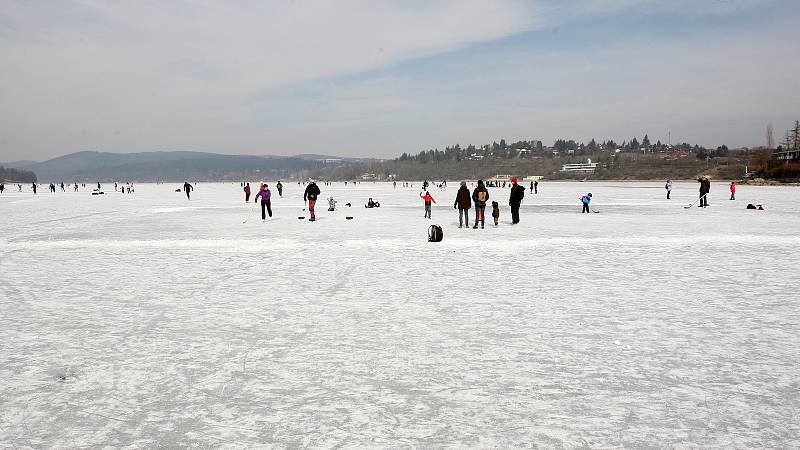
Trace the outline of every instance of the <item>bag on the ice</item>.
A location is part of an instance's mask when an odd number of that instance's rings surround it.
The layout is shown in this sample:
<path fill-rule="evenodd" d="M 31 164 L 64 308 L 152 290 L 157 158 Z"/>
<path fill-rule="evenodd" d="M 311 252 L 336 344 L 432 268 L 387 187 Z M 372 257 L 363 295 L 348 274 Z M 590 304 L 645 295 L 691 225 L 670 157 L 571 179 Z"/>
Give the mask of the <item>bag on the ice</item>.
<path fill-rule="evenodd" d="M 428 233 L 428 242 L 438 242 L 442 241 L 443 237 L 443 233 L 442 228 L 438 225 L 430 225 Z"/>

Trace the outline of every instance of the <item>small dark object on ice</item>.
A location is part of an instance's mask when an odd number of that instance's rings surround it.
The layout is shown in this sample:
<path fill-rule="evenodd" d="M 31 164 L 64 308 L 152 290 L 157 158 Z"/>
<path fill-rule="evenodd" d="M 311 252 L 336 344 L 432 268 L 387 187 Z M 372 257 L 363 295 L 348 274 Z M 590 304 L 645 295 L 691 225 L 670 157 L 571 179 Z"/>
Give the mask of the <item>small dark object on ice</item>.
<path fill-rule="evenodd" d="M 345 206 L 350 207 L 352 206 L 351 203 L 346 203 Z"/>
<path fill-rule="evenodd" d="M 298 216 L 298 219 L 301 220 L 305 219 L 305 217 L 303 216 Z"/>
<path fill-rule="evenodd" d="M 346 216 L 347 221 L 348 220 L 352 220 L 353 218 L 353 216 Z"/>
<path fill-rule="evenodd" d="M 430 225 L 428 232 L 428 242 L 438 242 L 442 241 L 443 237 L 443 232 L 441 226 L 437 225 Z"/>

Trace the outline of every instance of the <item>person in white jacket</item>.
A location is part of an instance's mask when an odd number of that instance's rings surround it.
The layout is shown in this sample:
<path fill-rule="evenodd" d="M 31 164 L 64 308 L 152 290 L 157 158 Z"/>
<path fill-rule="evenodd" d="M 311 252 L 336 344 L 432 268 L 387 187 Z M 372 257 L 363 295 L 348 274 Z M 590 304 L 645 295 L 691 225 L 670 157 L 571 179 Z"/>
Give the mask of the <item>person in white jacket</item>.
<path fill-rule="evenodd" d="M 672 188 L 672 181 L 667 179 L 665 187 L 666 191 L 666 198 L 670 200 L 670 196 Z"/>

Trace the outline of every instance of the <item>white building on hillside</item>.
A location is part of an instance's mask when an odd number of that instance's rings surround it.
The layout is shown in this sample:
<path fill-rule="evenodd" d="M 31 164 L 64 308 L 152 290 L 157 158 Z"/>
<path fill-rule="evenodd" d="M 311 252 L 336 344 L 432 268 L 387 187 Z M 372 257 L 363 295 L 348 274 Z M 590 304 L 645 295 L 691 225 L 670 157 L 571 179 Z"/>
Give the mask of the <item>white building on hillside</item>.
<path fill-rule="evenodd" d="M 597 169 L 598 163 L 592 163 L 591 159 L 587 159 L 587 163 L 568 164 L 564 164 L 561 171 L 564 172 L 590 173 L 594 173 Z"/>

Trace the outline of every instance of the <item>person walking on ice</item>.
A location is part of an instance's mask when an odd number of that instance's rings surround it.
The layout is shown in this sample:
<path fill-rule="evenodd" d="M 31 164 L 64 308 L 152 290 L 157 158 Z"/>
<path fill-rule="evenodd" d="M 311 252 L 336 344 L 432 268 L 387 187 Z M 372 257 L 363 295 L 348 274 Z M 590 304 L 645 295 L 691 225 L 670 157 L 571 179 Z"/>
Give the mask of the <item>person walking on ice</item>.
<path fill-rule="evenodd" d="M 192 185 L 186 181 L 184 184 L 183 189 L 185 192 L 188 200 L 190 200 L 190 194 L 193 189 L 194 189 Z"/>
<path fill-rule="evenodd" d="M 261 209 L 262 221 L 266 221 L 266 214 L 268 213 L 269 217 L 272 218 L 271 201 L 271 192 L 269 189 L 267 184 L 262 184 L 259 191 L 256 195 L 254 201 L 257 204 L 260 197 L 261 201 Z"/>
<path fill-rule="evenodd" d="M 534 180 L 534 184 L 533 182 L 534 188 L 534 194 L 538 194 L 538 184 L 539 184 L 538 180 Z"/>
<path fill-rule="evenodd" d="M 582 213 L 590 213 L 590 209 L 589 207 L 592 197 L 592 195 L 593 194 L 589 193 L 581 197 L 582 207 Z"/>
<path fill-rule="evenodd" d="M 249 203 L 249 199 L 251 195 L 251 189 L 250 184 L 251 183 L 247 182 L 244 187 L 245 199 L 246 203 Z"/>
<path fill-rule="evenodd" d="M 485 222 L 485 211 L 486 203 L 489 198 L 489 194 L 484 184 L 483 180 L 478 180 L 478 186 L 473 190 L 472 199 L 475 205 L 475 221 L 473 229 L 477 229 L 479 221 L 482 229 L 484 228 Z"/>
<path fill-rule="evenodd" d="M 666 199 L 670 199 L 670 196 L 673 184 L 671 180 L 668 179 L 666 182 L 665 186 L 666 194 Z"/>
<path fill-rule="evenodd" d="M 282 197 L 282 192 L 283 186 L 281 182 L 279 180 L 276 185 L 277 191 L 278 189 L 279 197 Z"/>
<path fill-rule="evenodd" d="M 736 186 L 734 181 L 732 181 L 730 185 L 730 194 L 731 192 L 730 200 L 735 200 Z"/>
<path fill-rule="evenodd" d="M 493 201 L 492 204 L 492 215 L 494 222 L 494 226 L 497 227 L 499 226 L 499 222 L 500 212 L 499 205 L 497 201 Z"/>
<path fill-rule="evenodd" d="M 434 198 L 431 196 L 429 191 L 426 191 L 424 196 L 421 192 L 419 197 L 422 198 L 424 202 L 425 213 L 424 217 L 430 219 L 431 219 L 431 211 L 432 203 L 436 203 Z"/>
<path fill-rule="evenodd" d="M 510 193 L 509 204 L 511 208 L 512 220 L 512 224 L 518 224 L 520 220 L 519 217 L 519 211 L 524 195 L 525 190 L 524 187 L 519 185 L 517 178 L 512 178 L 512 185 Z"/>
<path fill-rule="evenodd" d="M 470 193 L 465 181 L 461 181 L 454 204 L 454 208 L 457 208 L 459 212 L 459 228 L 462 228 L 462 226 L 469 227 L 469 223 L 468 212 L 472 205 Z"/>
<path fill-rule="evenodd" d="M 321 193 L 320 190 L 314 181 L 311 179 L 304 192 L 304 202 L 308 202 L 308 208 L 310 213 L 310 217 L 309 221 L 313 222 L 316 220 L 315 215 L 315 209 L 314 209 L 318 195 Z"/>

